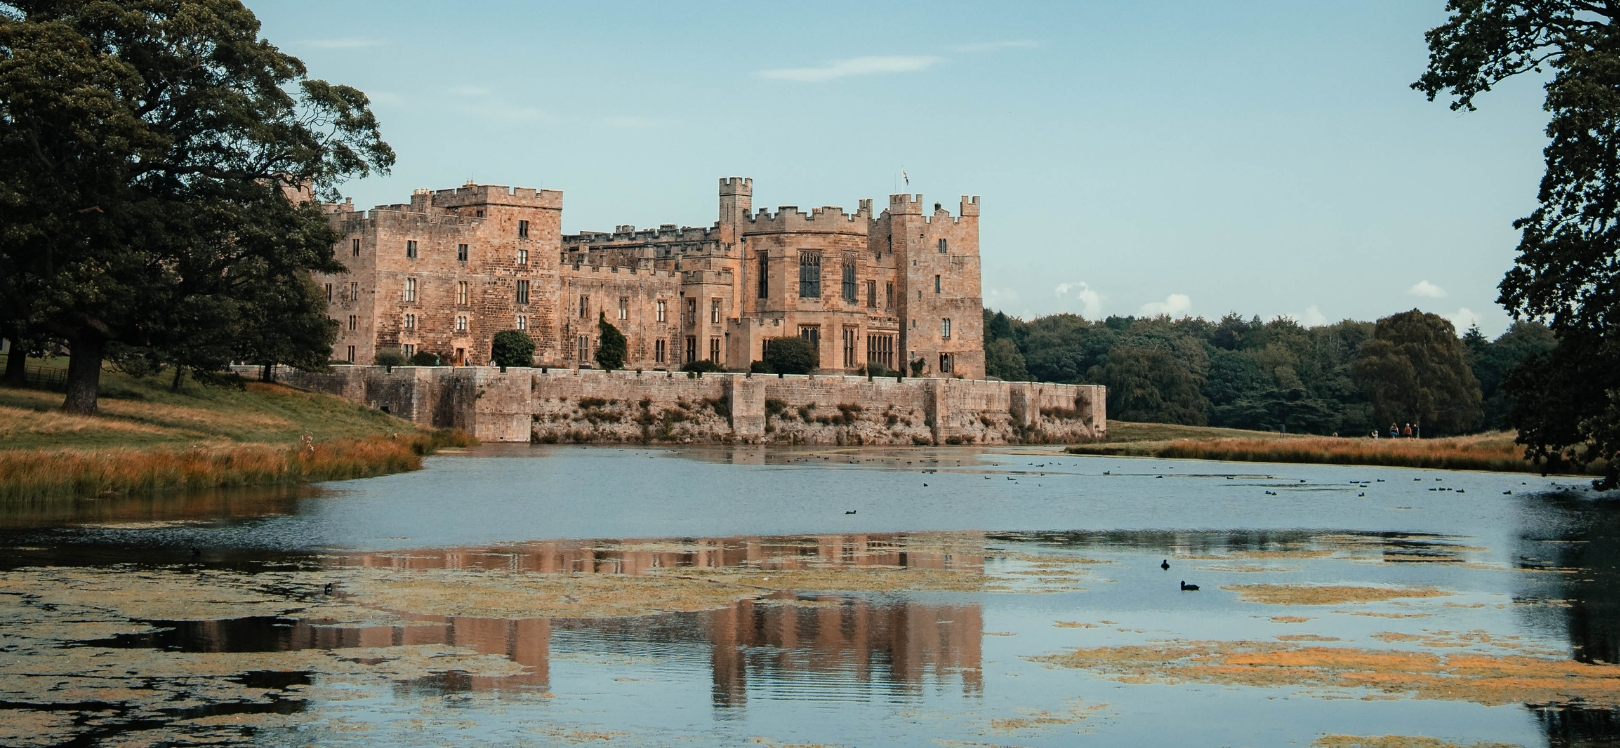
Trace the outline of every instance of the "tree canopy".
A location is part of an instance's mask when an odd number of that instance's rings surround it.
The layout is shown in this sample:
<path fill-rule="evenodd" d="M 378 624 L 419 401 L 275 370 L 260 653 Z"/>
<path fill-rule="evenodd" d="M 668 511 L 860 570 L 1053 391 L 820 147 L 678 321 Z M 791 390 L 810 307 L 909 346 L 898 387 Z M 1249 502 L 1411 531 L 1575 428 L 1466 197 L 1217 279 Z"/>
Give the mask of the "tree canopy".
<path fill-rule="evenodd" d="M 1481 420 L 1479 383 L 1468 366 L 1466 349 L 1451 323 L 1442 317 L 1414 310 L 1383 318 L 1377 323 L 1372 340 L 1364 344 L 1353 368 L 1354 378 L 1372 404 L 1376 423 L 1413 423 L 1429 427 L 1432 433 L 1461 433 L 1473 429 Z"/>
<path fill-rule="evenodd" d="M 766 339 L 760 369 L 764 373 L 793 374 L 809 374 L 819 366 L 819 357 L 815 346 L 805 339 L 797 336 L 789 336 Z"/>
<path fill-rule="evenodd" d="M 216 366 L 225 358 L 324 364 L 335 331 L 307 278 L 311 271 L 340 272 L 331 249 L 336 236 L 313 198 L 336 199 L 336 187 L 346 178 L 387 170 L 394 160 L 361 91 L 308 78 L 303 64 L 259 37 L 258 19 L 236 0 L 10 0 L 0 3 L 0 301 L 0 317 L 12 329 L 66 340 L 71 356 L 65 409 L 94 413 L 101 365 L 111 343 L 141 348 L 179 365 Z"/>
<path fill-rule="evenodd" d="M 599 313 L 599 333 L 600 337 L 595 359 L 597 364 L 605 370 L 615 370 L 623 367 L 628 351 L 626 337 L 613 325 L 606 320 L 605 313 Z"/>
<path fill-rule="evenodd" d="M 1430 54 L 1427 69 L 1413 86 L 1433 100 L 1444 95 L 1454 110 L 1473 111 L 1478 98 L 1506 79 L 1528 73 L 1547 73 L 1544 108 L 1550 115 L 1537 208 L 1513 224 L 1521 233 L 1516 263 L 1501 283 L 1499 300 L 1516 318 L 1546 320 L 1558 342 L 1555 351 L 1530 357 L 1526 369 L 1504 381 L 1515 402 L 1508 419 L 1519 431 L 1519 438 L 1536 458 L 1581 463 L 1602 457 L 1610 467 L 1600 484 L 1611 488 L 1620 483 L 1620 421 L 1612 404 L 1620 391 L 1620 183 L 1620 4 L 1582 0 L 1449 0 L 1447 21 L 1426 33 Z"/>
<path fill-rule="evenodd" d="M 493 335 L 491 357 L 496 365 L 502 367 L 528 367 L 533 365 L 535 344 L 528 334 L 520 330 L 503 330 Z"/>

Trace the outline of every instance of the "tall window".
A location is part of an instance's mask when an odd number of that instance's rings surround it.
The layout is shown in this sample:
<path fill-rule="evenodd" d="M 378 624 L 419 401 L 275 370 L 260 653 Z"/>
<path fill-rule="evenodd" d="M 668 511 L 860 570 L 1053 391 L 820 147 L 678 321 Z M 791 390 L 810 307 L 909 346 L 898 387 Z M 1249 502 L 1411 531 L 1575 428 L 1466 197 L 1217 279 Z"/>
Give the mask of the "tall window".
<path fill-rule="evenodd" d="M 403 327 L 407 330 L 414 330 L 416 327 L 416 314 L 404 314 Z"/>
<path fill-rule="evenodd" d="M 347 362 L 351 364 L 355 362 L 356 356 L 356 346 L 352 345 L 347 347 Z"/>
<path fill-rule="evenodd" d="M 697 340 L 696 336 L 687 336 L 686 341 L 686 356 L 685 360 L 689 362 L 697 360 Z"/>
<path fill-rule="evenodd" d="M 408 359 L 412 358 L 416 352 L 416 348 L 414 344 L 402 344 L 402 353 L 405 358 Z"/>
<path fill-rule="evenodd" d="M 934 279 L 935 293 L 940 294 L 942 290 L 942 279 L 940 275 L 936 275 Z"/>
<path fill-rule="evenodd" d="M 456 317 L 455 328 L 456 332 L 464 332 L 468 331 L 468 317 L 465 315 L 459 315 Z"/>
<path fill-rule="evenodd" d="M 944 318 L 942 321 L 942 339 L 949 340 L 951 337 L 951 318 Z"/>
<path fill-rule="evenodd" d="M 580 335 L 577 339 L 577 349 L 578 361 L 582 363 L 589 360 L 589 353 L 590 349 L 588 336 Z"/>
<path fill-rule="evenodd" d="M 406 302 L 415 302 L 417 299 L 417 279 L 413 278 L 406 278 L 405 299 Z"/>
<path fill-rule="evenodd" d="M 843 344 L 843 365 L 847 368 L 852 368 L 856 366 L 856 344 L 857 330 L 853 328 L 845 328 L 842 330 Z"/>
<path fill-rule="evenodd" d="M 866 282 L 867 290 L 867 306 L 871 308 L 876 308 L 877 304 L 876 280 L 870 280 Z"/>
<path fill-rule="evenodd" d="M 352 302 L 357 301 L 359 296 L 358 283 L 356 282 L 350 282 L 349 295 L 348 300 Z"/>
<path fill-rule="evenodd" d="M 520 220 L 518 223 L 518 237 L 522 239 L 527 239 L 529 236 L 529 222 L 526 220 Z"/>
<path fill-rule="evenodd" d="M 361 240 L 358 238 L 354 238 L 351 245 L 352 255 L 356 257 L 360 256 L 361 244 Z"/>
<path fill-rule="evenodd" d="M 579 303 L 578 314 L 579 318 L 584 319 L 588 318 L 589 314 L 589 295 L 581 295 L 579 298 Z"/>
<path fill-rule="evenodd" d="M 467 244 L 457 244 L 457 261 L 464 262 L 468 261 L 469 247 Z"/>
<path fill-rule="evenodd" d="M 852 304 L 858 303 L 857 294 L 856 265 L 852 259 L 846 259 L 842 267 L 842 295 L 845 302 Z"/>
<path fill-rule="evenodd" d="M 518 265 L 528 265 L 528 249 L 518 249 Z"/>
<path fill-rule="evenodd" d="M 358 319 L 356 315 L 349 315 L 348 320 L 348 329 L 352 331 L 357 330 L 357 319 Z"/>
<path fill-rule="evenodd" d="M 710 320 L 711 324 L 718 324 L 720 321 L 720 315 L 721 299 L 715 298 L 711 299 Z"/>
<path fill-rule="evenodd" d="M 412 259 L 417 258 L 418 254 L 418 248 L 417 241 L 413 240 L 408 240 L 406 243 L 406 257 Z"/>
<path fill-rule="evenodd" d="M 666 358 L 666 341 L 663 339 L 657 339 L 655 342 L 655 350 L 654 355 L 655 359 L 655 363 L 664 363 Z"/>
<path fill-rule="evenodd" d="M 711 337 L 709 353 L 709 361 L 716 363 L 721 362 L 721 338 L 717 337 Z"/>
<path fill-rule="evenodd" d="M 469 302 L 470 291 L 469 282 L 465 281 L 459 281 L 457 285 L 456 304 L 462 306 L 466 306 Z"/>
<path fill-rule="evenodd" d="M 885 284 L 885 308 L 891 309 L 894 307 L 895 297 L 895 292 L 894 285 L 891 281 Z"/>
<path fill-rule="evenodd" d="M 525 305 L 529 304 L 530 280 L 516 280 L 516 304 Z"/>
<path fill-rule="evenodd" d="M 811 326 L 804 326 L 800 328 L 800 336 L 811 343 L 812 347 L 819 349 L 819 327 Z"/>
<path fill-rule="evenodd" d="M 821 253 L 812 251 L 800 252 L 799 293 L 800 298 L 819 298 L 821 294 Z"/>
<path fill-rule="evenodd" d="M 948 254 L 948 244 L 947 239 L 942 238 L 938 240 L 938 252 L 941 254 Z"/>
<path fill-rule="evenodd" d="M 326 297 L 329 302 L 331 302 L 333 297 L 333 283 L 326 283 L 325 286 Z"/>
<path fill-rule="evenodd" d="M 656 303 L 656 322 L 667 322 L 667 304 L 665 300 L 658 300 Z"/>
<path fill-rule="evenodd" d="M 769 274 L 768 255 L 763 251 L 759 254 L 758 263 L 757 297 L 763 299 L 768 297 L 769 285 Z"/>
<path fill-rule="evenodd" d="M 876 363 L 890 369 L 894 368 L 894 337 L 887 335 L 875 335 L 867 337 L 867 360 L 869 364 Z"/>
<path fill-rule="evenodd" d="M 696 298 L 686 298 L 685 323 L 696 325 Z"/>
<path fill-rule="evenodd" d="M 516 319 L 516 329 L 522 331 L 527 331 L 527 316 L 523 315 L 518 315 Z"/>
<path fill-rule="evenodd" d="M 620 320 L 627 320 L 628 316 L 629 297 L 620 297 L 618 301 L 617 318 Z"/>
<path fill-rule="evenodd" d="M 941 354 L 939 361 L 939 371 L 943 374 L 948 374 L 953 372 L 953 358 L 951 354 Z"/>

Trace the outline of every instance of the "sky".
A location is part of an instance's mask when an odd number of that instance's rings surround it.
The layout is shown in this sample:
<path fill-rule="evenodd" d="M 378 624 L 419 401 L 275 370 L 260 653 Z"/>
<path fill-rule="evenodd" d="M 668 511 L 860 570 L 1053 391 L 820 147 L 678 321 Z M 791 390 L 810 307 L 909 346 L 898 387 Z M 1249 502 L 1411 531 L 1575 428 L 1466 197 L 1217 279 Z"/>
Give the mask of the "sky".
<path fill-rule="evenodd" d="M 858 200 L 909 191 L 954 209 L 961 195 L 982 195 L 981 251 L 985 305 L 1027 318 L 1048 314 L 1292 317 L 1306 325 L 1373 319 L 1417 307 L 1499 335 L 1511 320 L 1494 299 L 1518 240 L 1510 222 L 1533 210 L 1545 143 L 1541 80 L 1515 80 L 1478 99 L 1477 112 L 1457 113 L 1409 88 L 1427 64 L 1424 32 L 1444 20 L 1443 0 L 1362 0 L 1352 3 L 1181 0 L 891 4 L 822 2 L 797 8 L 775 3 L 410 1 L 245 0 L 262 21 L 264 38 L 306 62 L 311 76 L 365 90 L 398 160 L 390 174 L 348 182 L 342 189 L 361 207 L 406 201 L 415 187 L 442 189 L 477 182 L 563 190 L 565 232 L 672 223 L 707 227 L 717 219 L 717 179 L 734 175 L 754 178 L 754 207 L 838 205 L 854 211 Z"/>

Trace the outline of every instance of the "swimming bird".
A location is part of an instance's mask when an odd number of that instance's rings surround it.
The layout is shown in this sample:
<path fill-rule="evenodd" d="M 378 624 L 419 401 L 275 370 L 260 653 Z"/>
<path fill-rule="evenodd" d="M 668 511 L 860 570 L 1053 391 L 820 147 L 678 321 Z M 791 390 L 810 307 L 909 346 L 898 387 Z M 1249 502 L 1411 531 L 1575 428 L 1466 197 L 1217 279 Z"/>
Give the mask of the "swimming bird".
<path fill-rule="evenodd" d="M 1360 493 L 1358 493 L 1358 497 L 1364 497 L 1365 495 L 1364 491 Z"/>
<path fill-rule="evenodd" d="M 857 513 L 857 510 L 849 510 L 844 513 L 847 515 L 853 515 Z"/>
<path fill-rule="evenodd" d="M 329 582 L 324 585 L 324 595 L 333 595 L 335 587 L 335 583 Z"/>
<path fill-rule="evenodd" d="M 1180 584 L 1180 589 L 1184 591 L 1198 591 L 1200 586 L 1196 585 L 1188 585 L 1184 580 Z"/>
<path fill-rule="evenodd" d="M 1161 561 L 1160 569 L 1167 570 L 1171 567 L 1168 563 L 1167 559 Z"/>

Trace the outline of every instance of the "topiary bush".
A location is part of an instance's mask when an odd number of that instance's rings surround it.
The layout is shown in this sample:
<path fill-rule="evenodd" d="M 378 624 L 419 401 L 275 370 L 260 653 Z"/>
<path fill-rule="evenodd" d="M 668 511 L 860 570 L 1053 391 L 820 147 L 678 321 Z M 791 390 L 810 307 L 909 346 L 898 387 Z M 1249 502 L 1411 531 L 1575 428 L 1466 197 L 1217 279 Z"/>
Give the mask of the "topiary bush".
<path fill-rule="evenodd" d="M 595 360 L 598 366 L 605 370 L 615 370 L 623 367 L 627 354 L 627 339 L 615 326 L 607 322 L 604 311 L 599 316 L 599 330 L 600 338 Z"/>
<path fill-rule="evenodd" d="M 495 333 L 492 343 L 492 357 L 497 366 L 506 367 L 525 367 L 532 366 L 535 347 L 533 340 L 524 332 L 519 330 L 505 330 Z"/>
<path fill-rule="evenodd" d="M 405 365 L 405 358 L 399 352 L 391 351 L 385 351 L 375 354 L 374 361 L 375 365 L 388 367 Z"/>
<path fill-rule="evenodd" d="M 723 367 L 712 361 L 705 359 L 688 362 L 682 366 L 680 370 L 684 372 L 690 372 L 707 373 L 723 371 Z"/>
<path fill-rule="evenodd" d="M 768 373 L 791 374 L 808 374 L 819 367 L 819 355 L 815 346 L 800 336 L 767 338 L 762 363 L 768 369 Z"/>
<path fill-rule="evenodd" d="M 435 366 L 439 365 L 439 357 L 435 354 L 425 351 L 421 351 L 412 355 L 409 360 L 410 365 L 417 366 Z"/>

